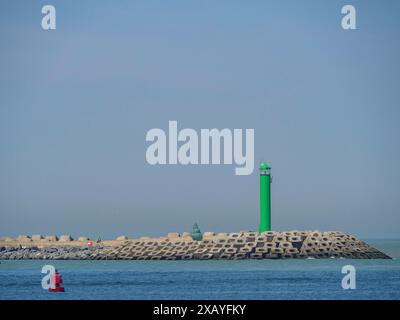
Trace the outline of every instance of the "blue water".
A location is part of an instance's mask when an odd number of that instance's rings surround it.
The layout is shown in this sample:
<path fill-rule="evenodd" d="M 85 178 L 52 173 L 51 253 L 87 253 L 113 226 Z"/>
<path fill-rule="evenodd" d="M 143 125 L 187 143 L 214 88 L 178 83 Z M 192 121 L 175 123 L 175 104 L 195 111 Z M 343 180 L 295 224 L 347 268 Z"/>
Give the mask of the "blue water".
<path fill-rule="evenodd" d="M 0 299 L 400 299 L 400 240 L 370 240 L 367 242 L 395 258 L 392 260 L 353 260 L 349 259 L 293 260 L 247 260 L 231 261 L 219 260 L 199 261 L 195 260 L 189 261 L 42 261 L 31 260 L 21 261 L 0 261 Z M 50 293 L 41 288 L 41 267 L 46 264 L 54 265 L 63 276 L 66 293 Z M 341 268 L 348 263 L 356 268 L 356 290 L 344 290 L 341 286 L 342 277 Z"/>

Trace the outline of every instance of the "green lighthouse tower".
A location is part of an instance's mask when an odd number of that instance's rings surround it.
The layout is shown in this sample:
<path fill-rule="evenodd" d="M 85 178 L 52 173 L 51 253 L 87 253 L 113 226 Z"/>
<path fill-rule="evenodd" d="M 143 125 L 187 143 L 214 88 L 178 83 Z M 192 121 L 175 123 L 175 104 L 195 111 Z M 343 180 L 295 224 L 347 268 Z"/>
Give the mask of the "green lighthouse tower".
<path fill-rule="evenodd" d="M 260 172 L 260 217 L 259 232 L 270 231 L 271 229 L 271 194 L 270 190 L 271 178 L 271 167 L 262 162 L 259 168 Z"/>

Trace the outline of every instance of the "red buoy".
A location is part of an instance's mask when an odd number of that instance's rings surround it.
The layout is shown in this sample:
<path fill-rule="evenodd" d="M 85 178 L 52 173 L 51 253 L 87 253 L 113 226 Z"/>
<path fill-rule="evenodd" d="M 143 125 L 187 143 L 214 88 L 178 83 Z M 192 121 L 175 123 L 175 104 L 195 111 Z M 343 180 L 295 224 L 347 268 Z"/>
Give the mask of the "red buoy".
<path fill-rule="evenodd" d="M 52 286 L 48 289 L 50 293 L 51 292 L 64 292 L 65 290 L 62 284 L 63 282 L 62 277 L 57 271 L 51 275 L 50 280 Z"/>

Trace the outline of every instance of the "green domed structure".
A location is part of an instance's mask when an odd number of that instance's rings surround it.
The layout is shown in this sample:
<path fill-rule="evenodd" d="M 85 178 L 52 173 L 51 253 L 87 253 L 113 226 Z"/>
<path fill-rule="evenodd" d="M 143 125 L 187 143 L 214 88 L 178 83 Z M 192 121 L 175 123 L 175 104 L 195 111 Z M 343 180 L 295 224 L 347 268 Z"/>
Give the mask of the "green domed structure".
<path fill-rule="evenodd" d="M 191 236 L 193 240 L 200 241 L 202 240 L 203 236 L 199 228 L 197 223 L 194 223 L 193 227 L 192 228 Z"/>

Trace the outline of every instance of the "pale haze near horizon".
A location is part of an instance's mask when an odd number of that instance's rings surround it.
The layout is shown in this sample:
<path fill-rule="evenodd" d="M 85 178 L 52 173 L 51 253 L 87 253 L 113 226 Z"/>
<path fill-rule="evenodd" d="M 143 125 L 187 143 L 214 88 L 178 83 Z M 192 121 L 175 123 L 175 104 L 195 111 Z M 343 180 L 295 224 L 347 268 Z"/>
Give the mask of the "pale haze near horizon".
<path fill-rule="evenodd" d="M 235 176 L 234 165 L 185 166 L 179 165 L 149 166 L 145 160 L 147 131 L 155 127 L 168 131 L 168 120 L 178 120 L 178 129 L 225 128 L 253 128 L 255 132 L 255 167 L 263 159 L 272 166 L 272 229 L 340 230 L 364 237 L 398 237 L 400 229 L 399 205 L 400 119 L 399 63 L 400 49 L 400 3 L 396 1 L 350 1 L 357 9 L 357 30 L 346 31 L 341 28 L 341 1 L 256 1 L 249 3 L 234 1 L 149 1 L 85 1 L 77 4 L 67 1 L 50 1 L 57 9 L 57 30 L 44 32 L 41 28 L 41 1 L 1 1 L 0 7 L 0 236 L 26 234 L 67 234 L 111 238 L 124 234 L 132 237 L 189 231 L 195 221 L 203 231 L 225 232 L 257 229 L 259 213 L 258 201 L 259 179 L 257 169 L 250 176 Z"/>

